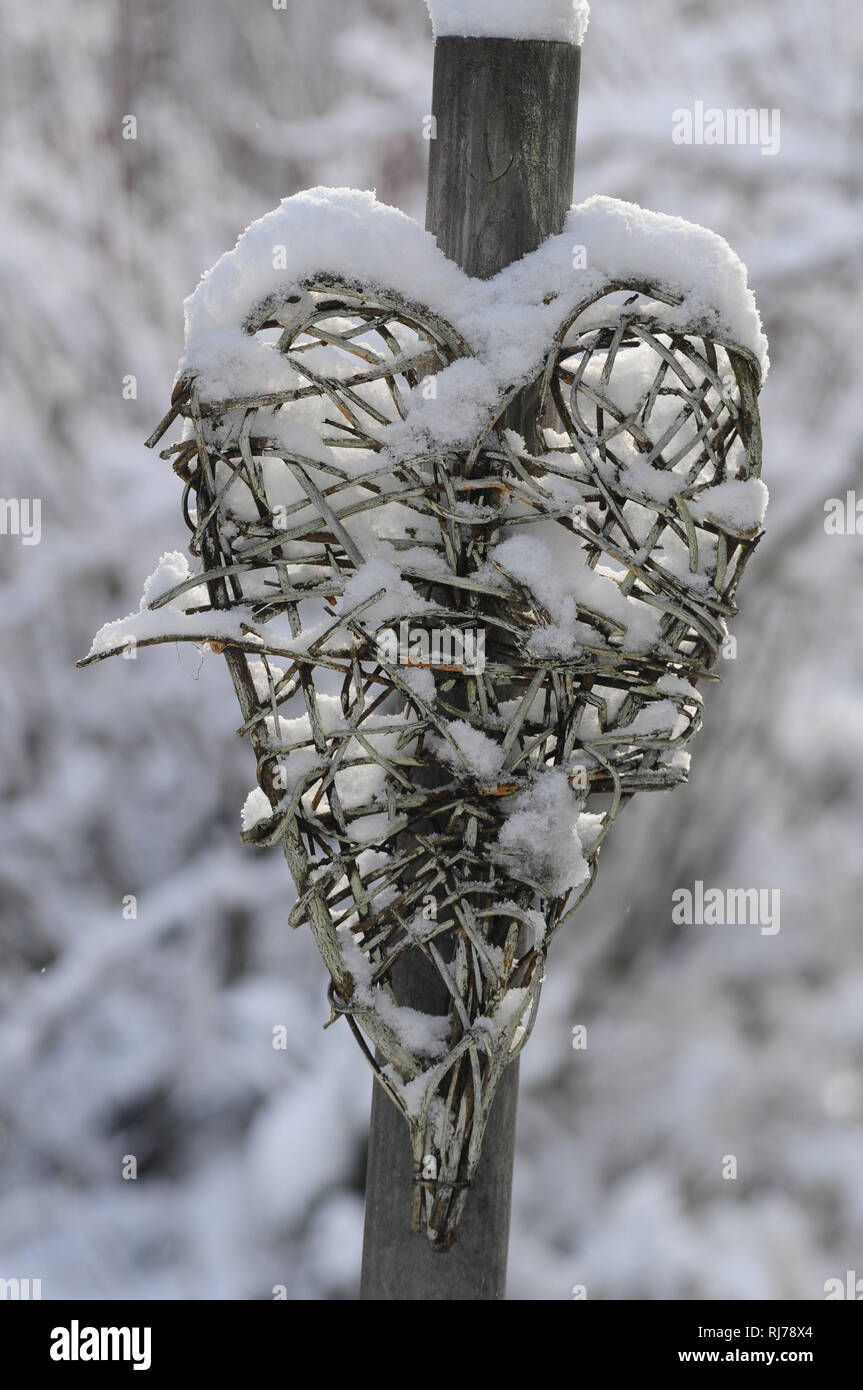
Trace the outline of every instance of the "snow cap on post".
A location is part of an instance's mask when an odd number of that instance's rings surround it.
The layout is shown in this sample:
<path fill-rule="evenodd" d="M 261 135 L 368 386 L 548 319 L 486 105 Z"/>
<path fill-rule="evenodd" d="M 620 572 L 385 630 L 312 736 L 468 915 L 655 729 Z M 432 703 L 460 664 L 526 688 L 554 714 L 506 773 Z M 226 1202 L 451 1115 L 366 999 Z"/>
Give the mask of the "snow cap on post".
<path fill-rule="evenodd" d="M 590 9 L 588 0 L 425 0 L 431 16 L 435 39 L 452 36 L 557 41 L 581 46 L 588 26 Z"/>

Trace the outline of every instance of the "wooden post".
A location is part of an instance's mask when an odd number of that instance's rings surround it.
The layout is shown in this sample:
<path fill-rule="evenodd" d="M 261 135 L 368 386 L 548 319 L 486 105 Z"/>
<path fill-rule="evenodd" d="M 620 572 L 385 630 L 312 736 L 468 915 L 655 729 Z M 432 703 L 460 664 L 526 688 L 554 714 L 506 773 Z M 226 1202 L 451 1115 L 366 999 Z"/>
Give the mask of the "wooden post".
<path fill-rule="evenodd" d="M 431 141 L 426 224 L 445 254 L 473 276 L 487 279 L 561 230 L 572 198 L 580 51 L 575 45 L 550 41 L 448 37 L 436 42 L 432 106 L 435 124 Z M 405 1121 L 378 1085 L 374 1085 L 366 1188 L 366 1215 L 361 1294 L 363 1300 L 503 1300 L 505 1294 L 518 1081 L 518 1062 L 511 1064 L 500 1082 L 490 1117 L 477 1175 L 453 1247 L 444 1254 L 433 1251 L 424 1234 L 411 1232 L 412 1162 Z M 442 984 L 420 959 L 408 961 L 395 982 L 400 1002 L 430 1012 L 443 1012 L 447 1004 Z M 524 414 L 530 410 L 530 393 L 525 392 L 510 413 L 510 425 L 525 434 Z"/>

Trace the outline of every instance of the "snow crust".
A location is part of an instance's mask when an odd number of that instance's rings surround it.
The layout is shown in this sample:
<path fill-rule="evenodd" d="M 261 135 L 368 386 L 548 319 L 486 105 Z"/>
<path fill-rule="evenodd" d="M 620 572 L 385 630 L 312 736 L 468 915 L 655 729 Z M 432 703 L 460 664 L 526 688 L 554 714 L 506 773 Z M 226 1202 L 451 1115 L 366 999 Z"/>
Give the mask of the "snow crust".
<path fill-rule="evenodd" d="M 720 235 L 676 217 L 648 211 L 634 204 L 596 194 L 569 211 L 564 231 L 487 281 L 470 278 L 442 254 L 432 236 L 402 212 L 379 202 L 371 191 L 317 187 L 283 200 L 280 206 L 248 227 L 232 250 L 221 257 L 185 302 L 186 348 L 179 372 L 195 371 L 200 398 L 213 401 L 235 394 L 277 390 L 294 384 L 292 369 L 271 345 L 245 330 L 251 312 L 264 300 L 295 295 L 298 318 L 308 302 L 303 282 L 327 273 L 370 289 L 390 290 L 439 314 L 458 330 L 473 354 L 439 373 L 437 400 L 411 400 L 407 419 L 391 427 L 391 444 L 401 453 L 425 435 L 443 448 L 481 424 L 507 385 L 524 384 L 539 372 L 556 330 L 612 280 L 653 284 L 680 302 L 656 305 L 655 317 L 670 328 L 697 328 L 754 353 L 764 374 L 768 368 L 767 344 L 743 264 Z"/>
<path fill-rule="evenodd" d="M 187 610 L 208 607 L 209 599 L 206 588 L 200 584 L 189 588 L 157 607 L 151 607 L 174 589 L 192 578 L 187 557 L 179 551 L 163 553 L 155 570 L 145 581 L 138 610 L 103 625 L 95 634 L 88 656 L 94 656 L 118 650 L 126 644 L 172 636 L 193 636 L 206 630 L 208 637 L 252 641 L 256 640 L 242 633 L 242 625 L 253 621 L 252 608 L 236 608 L 229 613 L 220 614 L 208 609 L 205 619 Z"/>
<path fill-rule="evenodd" d="M 590 8 L 587 0 L 426 0 L 435 36 L 500 37 L 553 40 L 581 45 L 588 27 Z"/>
<path fill-rule="evenodd" d="M 562 896 L 585 881 L 589 872 L 580 835 L 581 801 L 570 785 L 565 770 L 549 768 L 515 799 L 513 808 L 505 820 L 498 837 L 500 860 L 537 882 L 549 896 Z"/>

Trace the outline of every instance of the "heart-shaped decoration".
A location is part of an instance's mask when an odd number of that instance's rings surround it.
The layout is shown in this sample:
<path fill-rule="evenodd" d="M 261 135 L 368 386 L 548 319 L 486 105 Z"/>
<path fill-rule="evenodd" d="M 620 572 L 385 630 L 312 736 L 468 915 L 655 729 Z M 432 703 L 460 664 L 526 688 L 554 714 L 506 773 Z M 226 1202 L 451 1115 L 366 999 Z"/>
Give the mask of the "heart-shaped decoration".
<path fill-rule="evenodd" d="M 253 227 L 189 302 L 187 359 L 154 444 L 178 412 L 185 418 L 184 439 L 165 451 L 186 483 L 184 510 L 203 569 L 194 575 L 173 555 L 150 582 L 143 613 L 101 631 L 93 657 L 135 641 L 200 640 L 224 650 L 257 761 L 258 785 L 244 808 L 245 839 L 283 846 L 299 893 L 291 923 L 309 923 L 331 976 L 331 1017 L 345 1016 L 410 1129 L 415 1168 L 415 1221 L 440 1248 L 451 1240 L 474 1173 L 496 1084 L 533 1027 L 550 938 L 592 886 L 600 844 L 635 791 L 670 788 L 687 777 L 686 743 L 701 721 L 700 680 L 710 679 L 764 510 L 757 403 L 760 341 L 751 300 L 724 242 L 689 228 L 690 284 L 667 273 L 669 249 L 687 225 L 598 199 L 573 213 L 568 231 L 489 283 L 466 280 L 408 220 L 361 195 L 309 194 Z M 426 1015 L 399 1003 L 399 971 L 418 952 L 441 983 L 440 1012 Z M 573 268 L 572 245 L 583 250 L 594 219 L 624 267 Z"/>

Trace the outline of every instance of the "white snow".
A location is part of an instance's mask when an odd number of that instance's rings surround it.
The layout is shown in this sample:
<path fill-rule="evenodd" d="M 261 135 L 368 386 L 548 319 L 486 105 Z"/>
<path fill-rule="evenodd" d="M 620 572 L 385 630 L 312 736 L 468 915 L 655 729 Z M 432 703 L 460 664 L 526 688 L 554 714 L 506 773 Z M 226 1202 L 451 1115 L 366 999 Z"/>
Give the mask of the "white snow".
<path fill-rule="evenodd" d="M 629 724 L 617 726 L 617 732 L 630 734 L 646 735 L 667 733 L 676 737 L 687 727 L 689 721 L 680 712 L 677 705 L 672 700 L 657 700 L 644 705 Z"/>
<path fill-rule="evenodd" d="M 408 1116 L 414 1117 L 420 1114 L 431 1082 L 436 1072 L 435 1068 L 431 1067 L 421 1073 L 409 1082 L 405 1082 L 391 1064 L 387 1064 L 382 1070 L 389 1080 L 397 1089 L 405 1106 L 405 1111 Z"/>
<path fill-rule="evenodd" d="M 564 231 L 488 281 L 472 279 L 444 256 L 429 233 L 402 212 L 378 202 L 372 192 L 317 187 L 295 195 L 247 228 L 233 250 L 222 256 L 186 301 L 186 351 L 179 371 L 195 370 L 202 399 L 220 399 L 253 383 L 259 391 L 295 381 L 287 362 L 274 361 L 273 345 L 243 330 L 252 309 L 269 296 L 303 295 L 302 281 L 328 273 L 375 288 L 389 289 L 442 315 L 461 333 L 473 352 L 472 363 L 458 362 L 437 377 L 438 401 L 412 398 L 406 422 L 382 428 L 381 438 L 401 455 L 430 439 L 452 442 L 454 411 L 460 428 L 475 430 L 484 415 L 493 415 L 501 391 L 537 376 L 557 328 L 614 278 L 651 282 L 681 299 L 677 306 L 656 303 L 655 317 L 670 328 L 696 327 L 754 352 L 764 373 L 768 364 L 765 338 L 743 264 L 718 234 L 683 220 L 597 194 L 569 211 Z M 290 270 L 274 268 L 273 245 L 288 248 Z M 574 245 L 584 246 L 585 269 L 573 269 Z"/>
<path fill-rule="evenodd" d="M 586 0 L 426 0 L 432 21 L 435 36 L 501 37 L 554 40 L 581 45 L 587 30 L 590 8 Z"/>
<path fill-rule="evenodd" d="M 323 770 L 323 758 L 311 746 L 294 750 L 289 755 L 278 760 L 285 795 L 290 797 L 301 782 L 306 781 L 315 773 Z M 306 795 L 312 796 L 316 788 L 312 786 Z M 273 741 L 278 743 L 279 739 L 274 736 Z M 280 726 L 284 722 L 280 719 Z"/>
<path fill-rule="evenodd" d="M 592 570 L 577 561 L 568 540 L 560 533 L 541 539 L 533 533 L 512 536 L 494 549 L 491 560 L 505 572 L 511 575 L 530 591 L 549 614 L 550 624 L 533 629 L 529 644 L 533 651 L 571 655 L 577 653 L 579 641 L 593 641 L 591 630 L 577 618 L 577 603 L 601 613 L 623 627 L 630 649 L 646 648 L 657 637 L 659 616 L 646 605 L 622 594 L 615 580 L 599 570 Z"/>
<path fill-rule="evenodd" d="M 702 702 L 702 692 L 688 680 L 673 673 L 666 673 L 656 681 L 657 688 L 665 692 L 685 696 L 688 701 Z"/>
<path fill-rule="evenodd" d="M 396 833 L 399 825 L 407 822 L 392 821 L 386 812 L 382 812 L 356 818 L 349 823 L 348 834 L 351 840 L 358 844 L 364 844 L 375 845 Z"/>
<path fill-rule="evenodd" d="M 474 439 L 486 428 L 500 390 L 500 383 L 492 369 L 477 358 L 460 358 L 436 374 L 435 381 L 436 394 L 434 398 L 423 397 L 421 385 L 411 393 L 407 418 L 392 425 L 386 431 L 387 444 L 394 455 L 400 457 L 437 448 L 457 447 L 465 441 Z"/>
<path fill-rule="evenodd" d="M 226 613 L 210 612 L 200 615 L 180 612 L 168 605 L 157 610 L 143 609 L 105 624 L 96 632 L 88 656 L 94 656 L 118 651 L 126 645 L 157 638 L 207 642 L 214 641 L 241 640 L 245 643 L 263 640 L 242 632 L 243 623 L 253 623 L 254 617 L 250 607 L 238 607 Z"/>
<path fill-rule="evenodd" d="M 93 639 L 88 655 L 93 656 L 114 651 L 147 639 L 174 636 L 182 637 L 191 636 L 211 637 L 215 640 L 234 638 L 255 641 L 241 631 L 242 622 L 253 622 L 251 608 L 237 608 L 228 613 L 190 613 L 186 610 L 209 606 L 209 597 L 205 586 L 194 586 L 158 608 L 150 607 L 171 590 L 192 577 L 187 557 L 179 551 L 162 554 L 156 569 L 145 580 L 138 610 L 103 625 Z"/>
<path fill-rule="evenodd" d="M 339 928 L 339 937 L 345 963 L 354 980 L 354 996 L 351 1002 L 373 1007 L 394 1031 L 405 1046 L 416 1055 L 427 1057 L 439 1057 L 445 1052 L 450 1028 L 449 1016 L 443 1015 L 432 1015 L 413 1008 L 396 1004 L 385 986 L 372 984 L 373 968 L 365 954 L 347 928 Z"/>
<path fill-rule="evenodd" d="M 688 509 L 697 521 L 710 520 L 732 535 L 746 535 L 757 531 L 763 522 L 769 495 L 767 487 L 759 477 L 743 480 L 732 480 L 707 488 L 702 495 L 688 502 Z"/>
<path fill-rule="evenodd" d="M 284 670 L 274 663 L 256 659 L 250 659 L 247 664 L 249 672 L 252 677 L 256 693 L 261 701 L 270 702 L 270 683 L 268 677 L 268 670 L 274 686 L 278 684 L 279 679 L 284 675 Z"/>
<path fill-rule="evenodd" d="M 549 896 L 562 896 L 586 880 L 589 870 L 579 833 L 579 824 L 582 802 L 573 790 L 564 770 L 546 770 L 533 784 L 513 799 L 513 806 L 499 833 L 500 859 L 515 876 L 521 871 L 540 884 Z"/>
<path fill-rule="evenodd" d="M 338 606 L 338 612 L 347 614 L 383 589 L 382 597 L 365 609 L 360 616 L 365 627 L 370 628 L 381 626 L 392 619 L 422 612 L 434 606 L 428 601 L 423 599 L 392 563 L 378 556 L 371 556 L 359 567 L 346 584 Z"/>
<path fill-rule="evenodd" d="M 145 581 L 140 606 L 141 610 L 153 604 L 167 593 L 191 577 L 191 572 L 187 556 L 177 550 L 162 554 L 156 569 Z M 172 599 L 166 606 L 182 612 L 189 608 L 209 604 L 209 599 L 206 588 L 202 585 L 188 590 Z"/>
<path fill-rule="evenodd" d="M 403 685 L 409 688 L 422 702 L 429 703 L 434 700 L 436 692 L 436 684 L 434 674 L 430 668 L 405 667 L 401 670 L 400 674 Z"/>
<path fill-rule="evenodd" d="M 432 737 L 431 744 L 438 757 L 457 772 L 464 772 L 466 768 L 482 783 L 495 781 L 501 769 L 503 759 L 501 746 L 487 735 L 464 720 L 454 720 L 447 725 L 447 731 L 455 744 L 455 748 L 443 738 Z"/>
<path fill-rule="evenodd" d="M 242 827 L 244 831 L 249 831 L 259 824 L 269 819 L 273 813 L 272 806 L 266 794 L 260 787 L 257 786 L 251 790 L 244 803 L 241 812 Z"/>

